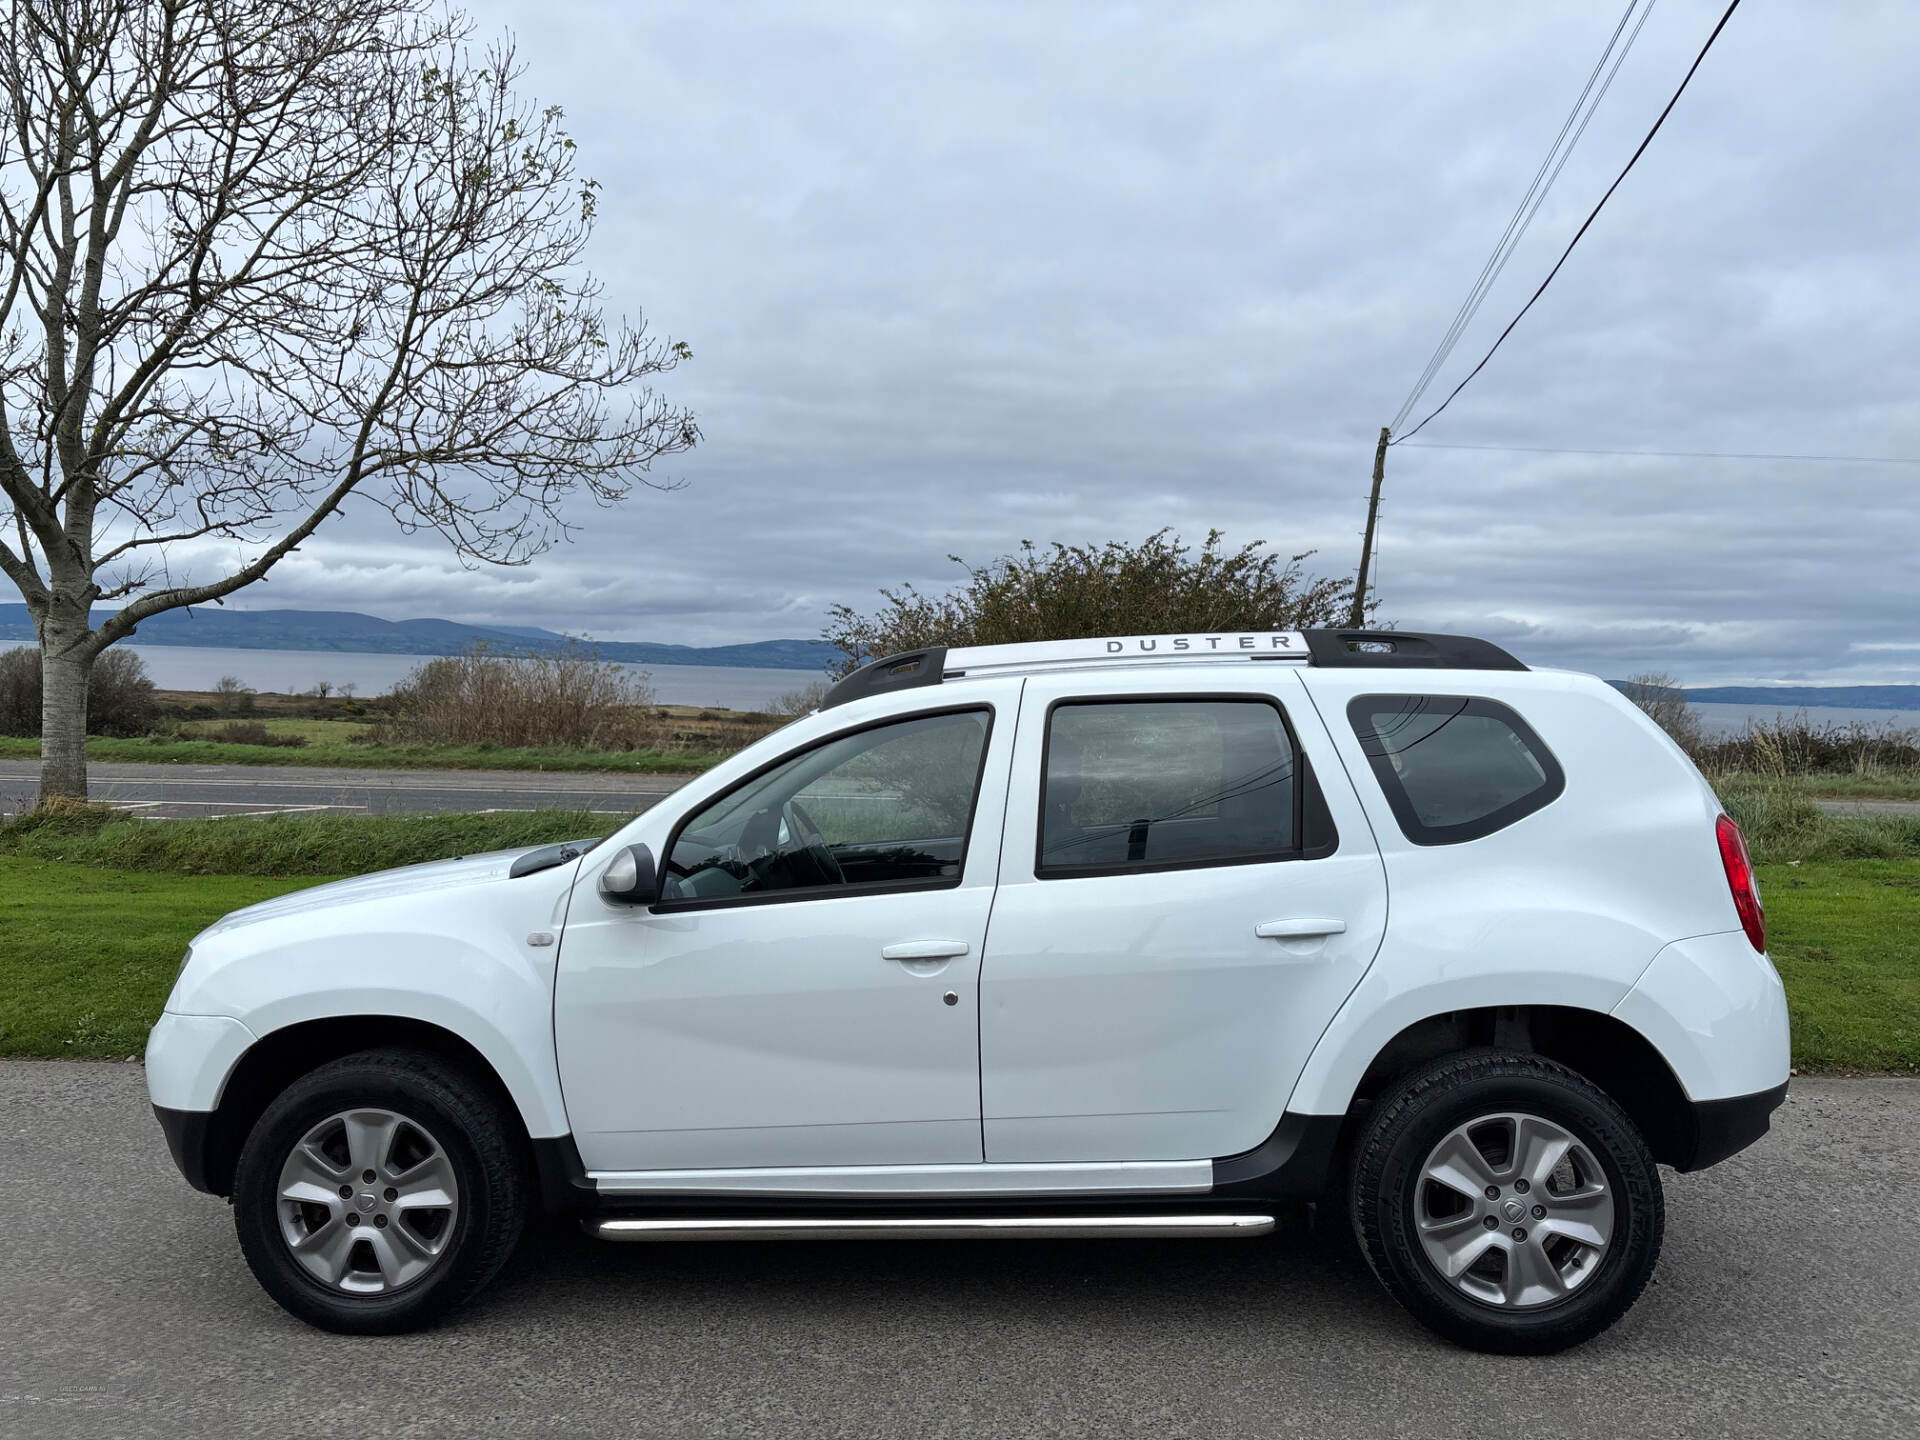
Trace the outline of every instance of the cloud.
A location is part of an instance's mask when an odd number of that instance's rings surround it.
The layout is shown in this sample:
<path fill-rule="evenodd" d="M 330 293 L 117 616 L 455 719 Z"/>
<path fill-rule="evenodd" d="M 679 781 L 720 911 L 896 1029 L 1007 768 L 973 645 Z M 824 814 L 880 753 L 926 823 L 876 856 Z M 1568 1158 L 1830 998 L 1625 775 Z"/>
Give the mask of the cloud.
<path fill-rule="evenodd" d="M 328 529 L 243 603 L 329 605 L 711 643 L 815 632 L 829 603 L 867 603 L 879 584 L 946 582 L 949 552 L 984 560 L 1026 539 L 1080 541 L 1216 526 L 1348 572 L 1354 562 L 1374 433 L 1400 403 L 1556 130 L 1615 19 L 1592 6 L 884 4 L 490 4 L 481 26 L 517 30 L 530 92 L 563 105 L 604 198 L 592 259 L 616 308 L 691 342 L 697 358 L 669 386 L 699 413 L 707 443 L 671 468 L 689 487 L 580 515 L 581 539 L 519 572 L 464 572 L 427 538 L 404 541 L 363 515 Z M 1920 301 L 1911 285 L 1920 176 L 1904 152 L 1920 120 L 1920 17 L 1893 3 L 1849 9 L 1844 25 L 1817 7 L 1743 7 L 1658 139 L 1550 292 L 1476 383 L 1423 437 L 1452 443 L 1920 455 Z M 1657 667 L 1697 682 L 1747 678 L 1918 679 L 1915 468 L 1478 453 L 1404 448 L 1388 464 L 1381 577 L 1382 612 L 1411 628 L 1461 628 L 1513 643 L 1526 658 L 1620 674 Z M 1722 7 L 1714 0 L 1661 4 L 1545 210 L 1428 400 L 1436 403 L 1518 307 L 1665 102 Z"/>

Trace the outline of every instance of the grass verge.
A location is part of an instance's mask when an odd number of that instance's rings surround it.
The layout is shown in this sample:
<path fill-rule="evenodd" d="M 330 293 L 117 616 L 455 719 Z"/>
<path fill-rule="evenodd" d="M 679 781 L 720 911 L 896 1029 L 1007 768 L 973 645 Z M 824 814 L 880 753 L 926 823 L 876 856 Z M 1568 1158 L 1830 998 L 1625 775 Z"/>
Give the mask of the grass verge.
<path fill-rule="evenodd" d="M 222 913 L 312 884 L 311 878 L 197 877 L 128 872 L 10 857 L 0 861 L 0 1055 L 60 1058 L 123 1058 L 141 1053 L 190 938 Z"/>
<path fill-rule="evenodd" d="M 1812 792 L 1799 781 L 1734 774 L 1714 777 L 1715 787 L 1728 812 L 1742 828 L 1757 863 L 1920 858 L 1920 817 L 1904 816 L 1837 817 L 1825 814 L 1814 805 Z"/>
<path fill-rule="evenodd" d="M 166 826 L 114 821 L 85 832 L 0 832 L 0 1056 L 118 1058 L 139 1053 L 190 936 L 229 910 L 281 894 L 346 870 L 604 832 L 608 819 L 542 811 L 528 815 L 173 822 Z M 1920 859 L 1776 863 L 1761 867 L 1773 955 L 1786 984 L 1794 1027 L 1794 1062 L 1800 1069 L 1920 1072 Z M 275 873 L 247 875 L 197 873 L 214 863 Z"/>
<path fill-rule="evenodd" d="M 371 768 L 545 772 L 659 774 L 699 774 L 727 757 L 723 753 L 651 750 L 616 751 L 468 746 L 390 745 L 323 743 L 295 747 L 174 739 L 116 739 L 95 736 L 88 741 L 87 754 L 90 761 L 174 764 L 269 765 L 323 768 Z M 31 738 L 0 737 L 0 759 L 39 759 L 39 741 Z"/>
<path fill-rule="evenodd" d="M 1794 1062 L 1799 1068 L 1920 1072 L 1920 861 L 1863 861 L 1760 866 L 1762 892 L 1768 919 L 1769 949 L 1787 990 L 1792 1021 Z"/>
<path fill-rule="evenodd" d="M 452 856 L 531 846 L 608 834 L 622 822 L 617 816 L 563 810 L 382 816 L 327 815 L 223 818 L 161 822 L 128 820 L 105 806 L 59 812 L 36 812 L 0 826 L 0 865 L 7 857 L 171 875 L 277 877 L 312 877 L 362 873 Z"/>

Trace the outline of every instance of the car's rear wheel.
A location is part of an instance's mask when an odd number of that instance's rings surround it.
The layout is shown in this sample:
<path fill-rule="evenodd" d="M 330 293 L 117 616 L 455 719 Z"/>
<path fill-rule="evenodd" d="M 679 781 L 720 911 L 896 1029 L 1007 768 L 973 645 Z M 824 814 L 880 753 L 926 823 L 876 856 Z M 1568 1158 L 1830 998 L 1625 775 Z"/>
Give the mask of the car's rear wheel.
<path fill-rule="evenodd" d="M 1355 1149 L 1350 1200 L 1354 1229 L 1373 1269 L 1396 1298 L 1431 1329 L 1465 1347 L 1502 1353 L 1548 1353 L 1580 1343 L 1607 1328 L 1633 1304 L 1651 1277 L 1664 1233 L 1664 1201 L 1655 1163 L 1630 1119 L 1607 1095 L 1568 1068 L 1533 1055 L 1485 1051 L 1447 1058 L 1407 1078 L 1378 1100 Z"/>
<path fill-rule="evenodd" d="M 243 1146 L 233 1185 L 236 1225 L 244 1254 L 264 1289 L 289 1312 L 322 1328 L 349 1333 L 394 1333 L 427 1324 L 476 1293 L 507 1259 L 526 1221 L 528 1185 L 515 1122 L 485 1086 L 435 1055 L 391 1050 L 361 1053 L 324 1065 L 294 1083 L 269 1106 Z"/>

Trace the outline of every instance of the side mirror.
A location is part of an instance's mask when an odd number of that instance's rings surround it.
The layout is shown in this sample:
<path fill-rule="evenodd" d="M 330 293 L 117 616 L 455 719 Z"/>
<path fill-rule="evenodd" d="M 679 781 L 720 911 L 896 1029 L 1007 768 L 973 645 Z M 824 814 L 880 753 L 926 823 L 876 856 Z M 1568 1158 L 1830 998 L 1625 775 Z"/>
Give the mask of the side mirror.
<path fill-rule="evenodd" d="M 627 847 L 619 852 L 600 876 L 599 889 L 602 897 L 611 903 L 627 905 L 648 905 L 658 899 L 658 883 L 655 860 L 649 848 L 642 843 Z"/>

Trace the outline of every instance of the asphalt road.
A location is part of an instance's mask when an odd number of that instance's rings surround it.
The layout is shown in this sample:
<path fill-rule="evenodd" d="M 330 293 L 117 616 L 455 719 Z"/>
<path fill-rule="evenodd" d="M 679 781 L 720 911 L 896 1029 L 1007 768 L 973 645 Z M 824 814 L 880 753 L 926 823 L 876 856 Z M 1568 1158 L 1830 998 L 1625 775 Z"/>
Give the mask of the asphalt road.
<path fill-rule="evenodd" d="M 1669 1241 L 1654 1285 L 1621 1325 L 1580 1351 L 1539 1361 L 1476 1356 L 1438 1343 L 1391 1305 L 1346 1243 L 1302 1229 L 1255 1241 L 608 1246 L 561 1227 L 538 1232 L 481 1301 L 434 1333 L 387 1339 L 329 1337 L 287 1318 L 256 1288 L 239 1255 L 225 1206 L 188 1190 L 172 1171 L 135 1066 L 5 1061 L 0 1073 L 0 1436 L 412 1436 L 827 1437 L 1136 1436 L 1470 1437 L 1474 1440 L 1608 1440 L 1617 1436 L 1920 1436 L 1920 1082 L 1803 1080 L 1759 1147 L 1702 1175 L 1668 1177 Z"/>
<path fill-rule="evenodd" d="M 397 813 L 568 808 L 623 815 L 643 810 L 684 783 L 685 777 L 471 771 L 333 769 L 287 766 L 156 765 L 95 763 L 89 766 L 89 798 L 116 805 L 142 817 L 162 819 L 240 814 Z M 15 812 L 33 805 L 38 785 L 38 762 L 0 761 L 0 812 Z"/>
<path fill-rule="evenodd" d="M 89 796 L 146 818 L 163 819 L 232 815 L 347 813 L 366 814 L 567 808 L 623 815 L 639 812 L 679 787 L 688 777 L 603 774 L 358 769 L 282 766 L 97 763 L 89 766 Z M 0 760 L 0 814 L 17 812 L 33 805 L 38 785 L 38 762 Z M 1816 800 L 1821 810 L 1838 815 L 1920 816 L 1920 800 Z"/>

